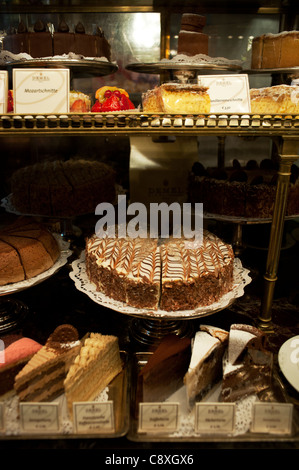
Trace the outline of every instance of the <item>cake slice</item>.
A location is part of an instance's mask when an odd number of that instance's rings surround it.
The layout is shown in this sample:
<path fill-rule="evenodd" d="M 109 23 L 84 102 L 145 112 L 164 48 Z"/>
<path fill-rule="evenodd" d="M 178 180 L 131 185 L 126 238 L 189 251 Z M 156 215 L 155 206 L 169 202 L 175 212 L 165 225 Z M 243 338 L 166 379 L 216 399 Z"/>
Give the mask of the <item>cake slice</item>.
<path fill-rule="evenodd" d="M 187 84 L 164 83 L 160 86 L 146 92 L 142 95 L 143 112 L 153 113 L 162 112 L 167 113 L 190 114 L 210 113 L 210 98 L 207 88 L 199 85 Z"/>
<path fill-rule="evenodd" d="M 30 338 L 19 335 L 8 335 L 2 338 L 4 348 L 1 350 L 0 359 L 0 396 L 3 398 L 14 391 L 14 383 L 15 377 L 18 373 L 31 358 L 36 353 L 42 348 L 42 345 Z"/>
<path fill-rule="evenodd" d="M 22 369 L 15 378 L 14 388 L 19 397 L 20 401 L 30 401 L 37 402 L 50 401 L 60 395 L 64 391 L 63 382 L 69 369 L 71 364 L 81 348 L 81 343 L 78 339 L 78 331 L 71 325 L 65 324 L 56 328 L 45 344 L 29 361 Z"/>
<path fill-rule="evenodd" d="M 271 352 L 266 350 L 265 345 L 266 338 L 263 332 L 253 326 L 240 324 L 233 324 L 230 329 L 228 350 L 223 362 L 223 376 L 221 396 L 221 400 L 227 402 L 234 402 L 248 396 L 262 392 L 270 387 L 271 383 L 272 373 L 273 357 Z"/>
<path fill-rule="evenodd" d="M 71 417 L 72 415 L 73 402 L 87 401 L 92 400 L 122 371 L 122 363 L 119 349 L 118 338 L 111 335 L 102 335 L 98 333 L 92 333 L 85 340 L 83 345 L 73 364 L 72 364 L 64 381 L 64 387 L 68 410 Z"/>
<path fill-rule="evenodd" d="M 190 338 L 181 338 L 177 335 L 171 334 L 165 336 L 157 348 L 150 357 L 147 363 L 140 372 L 138 379 L 142 389 L 142 401 L 147 402 L 163 401 L 180 388 L 183 384 L 183 378 L 188 368 L 191 352 L 191 342 Z"/>
<path fill-rule="evenodd" d="M 221 380 L 222 376 L 222 359 L 228 343 L 228 332 L 219 328 L 206 325 L 202 325 L 193 340 L 191 358 L 188 370 L 184 378 L 184 383 L 186 387 L 188 405 L 191 409 L 196 401 L 200 401 L 217 382 Z"/>

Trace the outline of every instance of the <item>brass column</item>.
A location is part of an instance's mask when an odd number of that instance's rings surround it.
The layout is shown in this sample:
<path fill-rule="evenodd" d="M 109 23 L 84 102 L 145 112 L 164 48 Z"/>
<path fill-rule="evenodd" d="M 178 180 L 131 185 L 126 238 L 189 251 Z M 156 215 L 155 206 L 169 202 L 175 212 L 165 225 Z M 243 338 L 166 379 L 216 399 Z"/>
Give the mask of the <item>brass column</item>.
<path fill-rule="evenodd" d="M 279 165 L 277 186 L 269 243 L 266 270 L 264 277 L 264 291 L 261 305 L 261 309 L 259 319 L 259 327 L 265 330 L 272 330 L 272 307 L 275 285 L 277 278 L 278 267 L 284 227 L 284 221 L 286 210 L 289 184 L 292 164 L 299 158 L 298 152 L 299 142 L 299 137 L 287 136 L 283 136 L 279 151 Z"/>

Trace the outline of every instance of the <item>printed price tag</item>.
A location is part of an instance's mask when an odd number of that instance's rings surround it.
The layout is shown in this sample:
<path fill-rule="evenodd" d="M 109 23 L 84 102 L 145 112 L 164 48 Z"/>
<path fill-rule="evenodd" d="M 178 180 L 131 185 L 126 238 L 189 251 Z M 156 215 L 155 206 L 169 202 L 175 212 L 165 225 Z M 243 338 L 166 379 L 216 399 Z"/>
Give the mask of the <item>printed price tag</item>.
<path fill-rule="evenodd" d="M 166 402 L 144 403 L 144 402 L 139 404 L 139 427 L 138 431 L 141 432 L 170 433 L 176 431 L 178 427 L 179 417 L 179 403 L 164 403 Z"/>
<path fill-rule="evenodd" d="M 20 421 L 22 430 L 28 432 L 37 432 L 42 433 L 55 432 L 59 431 L 59 403 L 20 403 Z"/>
<path fill-rule="evenodd" d="M 70 73 L 69 69 L 54 69 L 43 68 L 39 69 L 13 69 L 13 76 L 14 104 L 14 112 L 22 114 L 31 113 L 65 113 L 69 112 L 69 100 L 70 78 Z"/>
<path fill-rule="evenodd" d="M 293 405 L 285 403 L 255 403 L 253 406 L 253 414 L 252 421 L 251 432 L 262 433 L 287 434 L 290 434 L 292 425 Z"/>
<path fill-rule="evenodd" d="M 238 74 L 236 75 L 216 75 L 198 76 L 198 82 L 200 85 L 208 87 L 208 92 L 211 102 L 211 112 L 224 114 L 233 113 L 251 113 L 250 95 L 249 90 L 248 75 L 244 74 Z"/>
<path fill-rule="evenodd" d="M 74 423 L 76 432 L 79 433 L 93 433 L 110 432 L 114 432 L 115 427 L 114 418 L 114 412 L 113 401 L 108 401 L 106 402 L 77 402 L 73 404 Z"/>
<path fill-rule="evenodd" d="M 7 107 L 8 89 L 8 72 L 6 71 L 0 71 L 0 113 L 2 114 L 7 113 Z"/>
<path fill-rule="evenodd" d="M 221 433 L 229 433 L 234 430 L 235 414 L 235 404 L 229 403 L 196 403 L 195 422 L 195 432 L 214 434 Z"/>

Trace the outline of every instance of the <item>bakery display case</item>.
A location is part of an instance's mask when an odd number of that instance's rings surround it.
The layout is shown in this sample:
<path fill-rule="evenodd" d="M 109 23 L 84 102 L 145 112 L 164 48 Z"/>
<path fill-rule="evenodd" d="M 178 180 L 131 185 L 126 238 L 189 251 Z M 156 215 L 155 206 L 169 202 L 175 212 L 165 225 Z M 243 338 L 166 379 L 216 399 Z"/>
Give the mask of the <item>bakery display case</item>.
<path fill-rule="evenodd" d="M 111 448 L 118 442 L 123 447 L 190 444 L 196 448 L 204 444 L 263 445 L 299 447 L 298 386 L 293 370 L 299 332 L 296 263 L 298 252 L 298 191 L 290 198 L 290 189 L 298 162 L 299 136 L 299 114 L 296 110 L 268 113 L 267 107 L 258 112 L 183 112 L 147 108 L 145 98 L 150 90 L 161 90 L 160 84 L 171 82 L 171 87 L 200 86 L 200 77 L 247 74 L 250 89 L 296 84 L 299 71 L 297 65 L 252 67 L 253 40 L 266 32 L 275 37 L 279 31 L 298 30 L 299 11 L 294 2 L 235 2 L 228 8 L 226 2 L 173 3 L 169 14 L 169 1 L 127 2 L 85 2 L 4 2 L 0 15 L 0 69 L 8 73 L 8 90 L 13 89 L 13 70 L 69 69 L 71 90 L 98 108 L 75 108 L 66 112 L 17 112 L 8 108 L 0 116 L 0 136 L 4 171 L 1 175 L 0 242 L 4 244 L 2 272 L 9 272 L 12 261 L 7 262 L 15 242 L 5 240 L 5 231 L 12 221 L 33 219 L 54 233 L 59 245 L 60 255 L 52 267 L 26 279 L 0 285 L 0 344 L 4 351 L 22 338 L 32 338 L 40 345 L 48 344 L 58 326 L 72 325 L 78 331 L 82 356 L 86 347 L 87 365 L 96 369 L 88 338 L 95 334 L 117 338 L 122 369 L 107 379 L 99 394 L 85 395 L 81 389 L 92 390 L 94 374 L 83 366 L 73 374 L 86 373 L 85 384 L 77 389 L 72 419 L 68 407 L 67 374 L 74 370 L 65 368 L 64 387 L 54 400 L 34 400 L 34 383 L 13 394 L 3 395 L 0 404 L 0 442 L 11 446 L 31 440 L 59 440 L 67 442 L 95 441 L 100 449 L 103 442 Z M 227 292 L 211 301 L 213 289 L 221 291 L 215 280 L 205 288 L 209 303 L 197 305 L 190 274 L 200 257 L 195 247 L 184 247 L 181 264 L 189 273 L 179 289 L 179 275 L 175 273 L 163 280 L 163 267 L 171 263 L 172 250 L 163 261 L 163 241 L 158 242 L 158 297 L 162 303 L 163 288 L 173 290 L 172 308 L 144 305 L 153 293 L 154 282 L 148 287 L 146 267 L 135 264 L 141 250 L 129 241 L 105 252 L 88 251 L 88 241 L 94 234 L 100 213 L 94 212 L 95 197 L 115 211 L 121 204 L 119 196 L 124 194 L 133 204 L 133 169 L 140 194 L 152 191 L 152 196 L 170 203 L 190 194 L 191 175 L 198 162 L 217 171 L 249 170 L 245 162 L 257 162 L 274 161 L 276 167 L 262 169 L 271 181 L 271 210 L 267 217 L 222 213 L 213 202 L 212 194 L 222 207 L 229 196 L 241 204 L 241 196 L 251 185 L 232 196 L 231 184 L 224 190 L 222 178 L 217 178 L 219 195 L 209 180 L 204 190 L 194 185 L 194 205 L 200 191 L 208 196 L 209 208 L 203 215 L 203 229 L 213 232 L 234 248 L 232 282 Z M 195 61 L 198 51 L 183 59 L 185 38 L 180 29 L 182 15 L 191 12 L 204 19 L 200 32 L 209 44 L 209 52 Z M 159 344 L 173 336 L 188 343 L 188 355 L 181 370 L 181 357 L 176 349 L 153 361 Z M 146 372 L 153 362 L 154 377 L 162 360 L 158 397 L 153 398 L 153 388 L 146 397 Z M 191 374 L 196 361 L 195 371 L 204 383 L 195 403 L 189 401 L 189 378 Z M 138 139 L 149 139 L 148 153 L 158 154 L 158 144 L 166 147 L 162 168 L 138 147 Z M 265 250 L 244 241 L 249 227 L 258 236 L 265 231 L 267 239 Z M 133 105 L 129 108 L 102 108 L 104 102 L 121 94 Z M 71 42 L 74 52 L 54 51 L 54 37 L 58 33 Z M 25 48 L 7 52 L 4 47 L 18 35 L 24 35 Z M 176 163 L 169 150 L 172 142 L 182 145 L 184 163 Z M 217 279 L 224 266 L 215 262 L 215 257 L 227 259 L 223 247 L 211 255 Z M 46 31 L 53 47 L 50 52 L 33 52 L 39 41 L 45 43 Z M 20 171 L 18 205 L 12 179 Z M 207 416 L 217 410 L 225 415 L 211 423 Z M 232 400 L 224 398 L 227 384 L 236 395 Z M 192 307 L 174 308 L 184 296 Z M 286 229 L 293 229 L 291 246 L 286 245 Z M 186 149 L 196 141 L 196 152 L 190 159 Z M 282 287 L 291 297 L 280 299 L 276 292 Z M 266 413 L 276 413 L 280 417 L 274 426 Z M 47 418 L 34 420 L 39 405 Z M 137 172 L 131 165 L 136 154 L 141 162 Z M 67 164 L 73 159 L 80 165 L 78 172 Z M 175 370 L 167 377 L 175 363 L 180 378 L 174 383 Z M 264 199 L 261 204 L 266 213 L 266 190 L 261 189 Z M 234 345 L 243 345 L 233 361 Z M 65 339 L 55 340 L 55 346 L 69 344 Z M 229 179 L 234 188 L 245 181 Z M 16 236 L 32 240 L 35 236 L 22 233 Z M 194 360 L 196 340 L 199 336 L 198 357 Z M 35 355 L 22 359 L 32 365 Z M 164 379 L 170 387 L 163 397 Z M 82 161 L 91 162 L 85 174 Z M 202 257 L 208 265 L 209 248 Z M 55 184 L 45 183 L 51 173 Z M 172 172 L 171 164 L 183 167 Z M 32 206 L 23 209 L 28 197 Z M 195 175 L 196 184 L 204 174 Z M 113 169 L 113 174 L 104 170 L 107 166 Z M 74 191 L 80 180 L 80 193 Z M 92 266 L 94 255 L 98 269 Z M 22 401 L 22 392 L 30 397 Z M 221 336 L 227 349 L 225 356 Z M 75 364 L 82 360 L 79 352 Z M 181 171 L 180 178 L 171 176 Z"/>

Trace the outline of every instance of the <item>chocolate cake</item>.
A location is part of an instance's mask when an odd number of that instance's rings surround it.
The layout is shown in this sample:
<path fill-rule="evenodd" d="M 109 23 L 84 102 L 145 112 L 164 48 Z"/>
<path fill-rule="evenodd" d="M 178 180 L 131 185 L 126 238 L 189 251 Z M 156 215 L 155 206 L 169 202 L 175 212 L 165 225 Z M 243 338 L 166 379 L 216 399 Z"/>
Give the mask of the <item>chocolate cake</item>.
<path fill-rule="evenodd" d="M 66 161 L 54 160 L 56 161 L 47 161 L 22 168 L 13 173 L 11 180 L 12 202 L 15 209 L 24 214 L 30 214 L 61 217 L 69 217 L 82 214 L 94 213 L 96 206 L 102 202 L 114 202 L 115 198 L 115 175 L 114 170 L 104 163 L 96 161 L 80 160 L 71 159 Z"/>
<path fill-rule="evenodd" d="M 68 24 L 63 20 L 59 24 L 57 30 L 53 35 L 53 55 L 61 55 L 66 54 L 70 52 L 75 52 L 75 40 L 74 33 L 70 32 Z"/>
<path fill-rule="evenodd" d="M 14 383 L 15 377 L 18 373 L 37 351 L 41 349 L 42 345 L 30 338 L 24 337 L 20 335 L 10 334 L 1 338 L 3 348 L 1 348 L 0 373 L 0 396 L 3 398 L 14 391 Z"/>
<path fill-rule="evenodd" d="M 54 236 L 44 227 L 40 224 L 33 221 L 30 218 L 20 217 L 12 224 L 4 228 L 0 232 L 0 286 L 5 286 L 9 284 L 18 282 L 33 278 L 38 275 L 51 268 L 60 256 L 60 248 Z"/>
<path fill-rule="evenodd" d="M 202 202 L 204 213 L 246 218 L 272 218 L 276 192 L 277 170 L 276 164 L 271 159 L 264 159 L 259 165 L 253 160 L 248 161 L 245 167 L 241 167 L 240 163 L 235 159 L 232 166 L 223 169 L 217 168 L 205 168 L 201 163 L 197 162 L 193 165 L 192 171 L 189 176 L 188 191 L 190 203 Z M 286 215 L 294 215 L 299 214 L 299 190 L 298 167 L 292 164 L 292 171 L 290 182 Z"/>
<path fill-rule="evenodd" d="M 184 239 L 175 239 L 159 240 L 148 238 L 99 238 L 95 235 L 86 241 L 86 270 L 88 278 L 95 284 L 98 291 L 102 292 L 109 297 L 137 308 L 160 309 L 167 311 L 189 310 L 215 302 L 232 289 L 233 281 L 233 269 L 234 255 L 231 247 L 209 232 L 204 231 L 202 244 L 192 246 Z"/>
<path fill-rule="evenodd" d="M 15 378 L 14 388 L 21 401 L 30 402 L 36 402 L 51 401 L 64 392 L 64 381 L 68 371 L 75 358 L 78 354 L 81 347 L 81 343 L 78 338 L 78 331 L 71 325 L 59 325 L 50 336 L 45 344 L 29 361 L 21 370 Z"/>
<path fill-rule="evenodd" d="M 47 28 L 43 21 L 39 20 L 34 24 L 34 32 L 28 32 L 29 49 L 28 52 L 29 55 L 34 58 L 47 57 L 51 57 L 53 54 L 52 40 L 52 36 L 50 32 Z"/>
<path fill-rule="evenodd" d="M 251 65 L 252 69 L 267 69 L 284 68 L 295 67 L 299 65 L 299 31 L 284 31 L 276 34 L 268 33 L 253 38 L 252 45 L 252 52 Z"/>
<path fill-rule="evenodd" d="M 34 25 L 30 32 L 22 20 L 16 29 L 10 28 L 3 39 L 3 49 L 11 52 L 15 54 L 26 53 L 34 58 L 58 56 L 71 53 L 86 57 L 101 57 L 106 58 L 109 62 L 111 59 L 111 47 L 102 30 L 98 26 L 95 34 L 87 34 L 84 26 L 80 21 L 75 27 L 73 32 L 70 32 L 69 27 L 63 19 L 59 24 L 56 31 L 52 34 L 43 21 L 39 19 Z"/>
<path fill-rule="evenodd" d="M 74 402 L 89 401 L 95 399 L 100 392 L 122 371 L 122 363 L 119 349 L 118 338 L 111 335 L 103 335 L 96 333 L 91 333 L 85 340 L 83 345 L 78 355 L 71 366 L 64 381 L 64 386 L 69 415 L 72 416 Z"/>
<path fill-rule="evenodd" d="M 200 401 L 209 391 L 212 387 L 222 379 L 222 361 L 228 342 L 228 332 L 219 328 L 206 325 L 202 325 L 192 341 L 192 353 L 190 362 L 187 373 L 184 377 L 184 383 L 186 387 L 188 405 L 191 409 L 196 401 Z"/>
<path fill-rule="evenodd" d="M 227 402 L 234 402 L 253 394 L 258 395 L 271 387 L 273 359 L 273 354 L 266 349 L 266 335 L 258 329 L 249 325 L 233 324 L 230 329 L 227 354 L 224 361 L 221 400 Z"/>
<path fill-rule="evenodd" d="M 180 388 L 183 384 L 183 377 L 187 371 L 191 352 L 191 342 L 190 338 L 181 338 L 176 335 L 172 334 L 164 337 L 159 345 L 150 357 L 146 365 L 141 370 L 139 374 L 138 379 L 142 393 L 142 401 L 147 402 L 163 401 Z"/>
<path fill-rule="evenodd" d="M 202 31 L 206 23 L 206 18 L 203 16 L 195 14 L 186 13 L 182 15 L 181 24 L 178 39 L 178 54 L 183 54 L 189 56 L 193 56 L 199 54 L 203 54 L 208 55 L 208 43 L 209 39 L 207 34 L 203 33 Z"/>
<path fill-rule="evenodd" d="M 18 26 L 17 30 L 10 28 L 7 32 L 6 36 L 3 39 L 3 49 L 11 52 L 14 54 L 24 53 L 28 53 L 29 49 L 29 40 L 28 31 L 26 26 L 22 20 Z"/>

